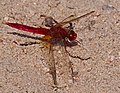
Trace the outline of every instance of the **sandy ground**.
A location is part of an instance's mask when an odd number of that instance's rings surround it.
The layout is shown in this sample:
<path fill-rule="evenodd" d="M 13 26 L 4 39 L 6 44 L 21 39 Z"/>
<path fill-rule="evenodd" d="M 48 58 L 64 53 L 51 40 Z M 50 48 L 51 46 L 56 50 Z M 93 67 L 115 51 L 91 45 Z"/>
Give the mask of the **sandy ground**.
<path fill-rule="evenodd" d="M 58 93 L 120 93 L 120 0 L 0 0 L 0 93 Z M 48 55 L 44 55 L 40 45 L 35 45 L 24 47 L 15 44 L 15 42 L 22 43 L 29 41 L 39 41 L 34 39 L 26 38 L 10 34 L 7 34 L 7 32 L 16 32 L 32 36 L 38 36 L 40 35 L 35 35 L 31 33 L 21 32 L 15 29 L 13 29 L 1 23 L 4 21 L 16 22 L 33 26 L 41 26 L 42 20 L 38 20 L 41 14 L 42 14 L 54 17 L 56 20 L 60 21 L 72 14 L 76 16 L 79 16 L 93 10 L 96 12 L 92 15 L 74 22 L 75 30 L 78 35 L 77 40 L 81 42 L 81 47 L 76 46 L 67 49 L 73 54 L 78 56 L 85 57 L 91 56 L 91 59 L 84 61 L 77 59 L 69 58 L 73 64 L 74 72 L 78 72 L 75 76 L 75 82 L 73 83 L 69 80 L 68 80 L 71 84 L 69 86 L 63 87 L 55 91 L 52 86 L 53 84 L 51 75 L 48 72 L 47 74 L 48 68 L 46 64 L 45 56 L 47 57 Z M 65 63 L 64 57 L 58 53 L 59 52 L 56 48 L 55 52 L 56 64 L 61 60 Z M 64 83 L 64 78 L 57 81 Z M 56 73 L 59 75 L 60 70 Z M 58 66 L 57 68 L 62 68 Z"/>

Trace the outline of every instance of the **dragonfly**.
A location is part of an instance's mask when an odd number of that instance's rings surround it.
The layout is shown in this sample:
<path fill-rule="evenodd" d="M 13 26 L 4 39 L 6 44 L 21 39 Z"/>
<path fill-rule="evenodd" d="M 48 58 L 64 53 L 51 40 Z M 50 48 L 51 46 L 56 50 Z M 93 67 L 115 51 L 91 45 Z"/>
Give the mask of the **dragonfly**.
<path fill-rule="evenodd" d="M 46 43 L 42 44 L 48 49 L 47 55 L 45 55 L 48 56 L 47 64 L 48 62 L 49 73 L 51 74 L 53 81 L 54 85 L 57 86 L 58 84 L 57 80 L 56 65 L 54 55 L 54 48 L 52 48 L 56 45 L 60 45 L 63 46 L 62 50 L 63 50 L 67 53 L 63 53 L 64 56 L 67 57 L 66 54 L 67 54 L 72 57 L 74 58 L 78 58 L 82 60 L 86 60 L 90 58 L 83 59 L 85 58 L 81 58 L 77 56 L 73 56 L 67 51 L 66 47 L 68 47 L 71 42 L 76 41 L 77 35 L 73 29 L 73 26 L 71 22 L 75 21 L 81 18 L 83 18 L 89 15 L 90 15 L 96 11 L 92 11 L 90 12 L 85 14 L 81 16 L 67 20 L 72 17 L 74 16 L 72 15 L 71 15 L 60 22 L 57 21 L 51 17 L 45 16 L 46 15 L 42 15 L 40 16 L 45 18 L 43 22 L 43 23 L 46 27 L 47 28 L 43 27 L 38 27 L 38 28 L 25 25 L 17 23 L 5 22 L 3 23 L 11 27 L 19 30 L 20 31 L 24 31 L 33 33 L 37 34 L 44 35 L 40 40 L 44 41 Z M 69 66 L 66 62 L 64 65 L 64 66 L 68 65 L 66 66 L 70 67 L 71 72 L 73 75 L 73 69 L 71 64 L 70 66 L 71 62 L 69 62 Z M 39 42 L 37 43 L 29 43 L 22 44 L 20 45 L 25 46 L 35 44 L 39 44 Z M 70 24 L 66 27 L 65 26 L 66 24 Z M 66 79 L 68 78 L 66 77 L 65 77 Z M 73 76 L 72 74 L 71 76 Z"/>

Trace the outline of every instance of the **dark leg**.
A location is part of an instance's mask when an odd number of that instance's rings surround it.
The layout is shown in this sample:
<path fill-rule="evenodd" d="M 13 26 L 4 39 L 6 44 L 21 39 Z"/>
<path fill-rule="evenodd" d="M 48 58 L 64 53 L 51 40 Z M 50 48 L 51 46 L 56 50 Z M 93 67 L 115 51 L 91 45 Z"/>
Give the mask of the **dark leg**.
<path fill-rule="evenodd" d="M 68 28 L 67 26 L 68 30 L 73 31 L 73 27 L 74 28 L 72 23 L 69 23 L 69 24 Z"/>

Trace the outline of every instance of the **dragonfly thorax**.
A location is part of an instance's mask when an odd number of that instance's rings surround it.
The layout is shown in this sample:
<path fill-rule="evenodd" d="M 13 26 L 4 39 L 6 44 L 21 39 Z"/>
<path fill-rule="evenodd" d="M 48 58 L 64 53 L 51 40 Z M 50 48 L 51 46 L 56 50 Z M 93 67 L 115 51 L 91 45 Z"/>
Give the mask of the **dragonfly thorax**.
<path fill-rule="evenodd" d="M 50 36 L 53 38 L 60 38 L 61 40 L 67 38 L 71 41 L 74 41 L 76 39 L 77 35 L 73 30 L 69 30 L 68 28 L 63 28 L 60 26 L 57 27 L 53 26 L 52 28 L 51 26 L 50 32 Z"/>

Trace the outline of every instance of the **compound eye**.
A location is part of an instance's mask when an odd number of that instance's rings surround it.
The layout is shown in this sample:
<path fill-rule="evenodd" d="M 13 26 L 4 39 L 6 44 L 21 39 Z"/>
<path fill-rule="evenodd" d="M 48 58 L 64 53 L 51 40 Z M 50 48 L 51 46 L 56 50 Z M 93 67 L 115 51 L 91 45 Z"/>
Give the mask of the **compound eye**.
<path fill-rule="evenodd" d="M 77 34 L 73 31 L 72 31 L 69 36 L 69 40 L 72 41 L 73 41 L 77 38 Z"/>

